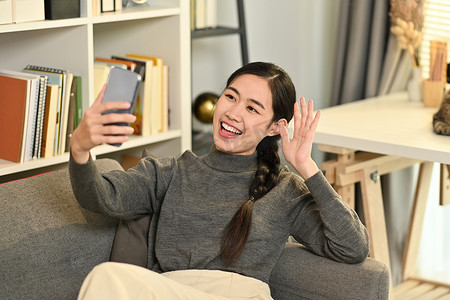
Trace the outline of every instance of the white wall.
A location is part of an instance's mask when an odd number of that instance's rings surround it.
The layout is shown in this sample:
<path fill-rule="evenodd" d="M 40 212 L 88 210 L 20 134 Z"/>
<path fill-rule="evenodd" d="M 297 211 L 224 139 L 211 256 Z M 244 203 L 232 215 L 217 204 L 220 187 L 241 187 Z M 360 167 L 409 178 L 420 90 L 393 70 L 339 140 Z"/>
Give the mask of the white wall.
<path fill-rule="evenodd" d="M 304 96 L 315 100 L 319 108 L 328 106 L 331 86 L 331 77 L 333 73 L 333 58 L 339 1 L 331 0 L 280 0 L 276 1 L 262 0 L 245 0 L 244 4 L 245 10 L 250 61 L 271 61 L 281 66 L 290 74 L 297 89 L 298 96 Z M 225 81 L 232 72 L 241 65 L 239 37 L 235 35 L 194 40 L 192 44 L 193 93 L 194 97 L 205 91 L 215 91 L 220 92 L 224 87 Z M 218 0 L 218 20 L 221 25 L 235 26 L 238 24 L 236 2 L 231 0 Z"/>

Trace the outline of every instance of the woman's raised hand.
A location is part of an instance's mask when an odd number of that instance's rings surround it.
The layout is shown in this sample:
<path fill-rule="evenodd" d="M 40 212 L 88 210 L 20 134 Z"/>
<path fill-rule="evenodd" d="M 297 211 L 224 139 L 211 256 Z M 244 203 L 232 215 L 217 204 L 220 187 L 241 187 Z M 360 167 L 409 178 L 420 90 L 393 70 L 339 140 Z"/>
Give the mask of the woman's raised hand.
<path fill-rule="evenodd" d="M 313 101 L 309 100 L 307 105 L 303 96 L 300 100 L 300 109 L 297 103 L 294 104 L 294 131 L 292 140 L 289 139 L 288 129 L 284 125 L 281 129 L 282 147 L 284 157 L 296 170 L 305 180 L 315 174 L 319 169 L 311 157 L 311 153 L 314 136 L 320 117 L 320 111 L 317 111 L 314 115 Z"/>
<path fill-rule="evenodd" d="M 126 102 L 110 102 L 102 103 L 105 86 L 91 107 L 85 111 L 84 115 L 79 125 L 72 135 L 71 140 L 71 154 L 75 161 L 79 163 L 84 163 L 88 161 L 89 157 L 89 151 L 94 147 L 103 143 L 114 144 L 120 144 L 128 140 L 128 135 L 133 133 L 134 129 L 128 126 L 106 125 L 117 123 L 133 123 L 137 118 L 131 114 L 114 113 L 104 114 L 106 112 L 112 110 L 121 110 L 130 108 L 130 103 Z"/>

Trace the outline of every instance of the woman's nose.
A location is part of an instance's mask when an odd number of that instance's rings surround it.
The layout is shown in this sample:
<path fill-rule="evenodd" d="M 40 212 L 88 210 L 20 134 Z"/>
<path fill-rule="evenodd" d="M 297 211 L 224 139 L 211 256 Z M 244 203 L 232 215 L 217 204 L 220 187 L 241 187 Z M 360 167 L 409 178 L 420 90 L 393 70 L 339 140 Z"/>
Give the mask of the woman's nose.
<path fill-rule="evenodd" d="M 227 112 L 227 116 L 232 120 L 239 122 L 243 121 L 242 120 L 242 108 L 240 104 L 236 104 L 231 107 L 230 108 Z"/>

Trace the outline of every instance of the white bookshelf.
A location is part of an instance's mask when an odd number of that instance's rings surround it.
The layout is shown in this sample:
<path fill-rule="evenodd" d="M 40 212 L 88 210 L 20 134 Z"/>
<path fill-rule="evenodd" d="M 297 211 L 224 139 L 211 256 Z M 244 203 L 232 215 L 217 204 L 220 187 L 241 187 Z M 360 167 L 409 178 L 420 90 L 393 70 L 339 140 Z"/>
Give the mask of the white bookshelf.
<path fill-rule="evenodd" d="M 81 0 L 81 18 L 52 20 L 0 25 L 0 68 L 20 71 L 28 64 L 47 66 L 69 70 L 73 73 L 82 77 L 82 94 L 84 111 L 94 100 L 93 61 L 96 56 L 124 55 L 131 52 L 160 56 L 169 67 L 169 92 L 170 126 L 168 132 L 148 137 L 131 136 L 129 141 L 118 147 L 103 145 L 92 149 L 92 157 L 113 157 L 119 153 L 140 151 L 143 147 L 167 155 L 176 155 L 191 147 L 190 57 L 189 0 L 150 0 L 149 5 L 142 8 L 125 9 L 120 12 L 92 15 L 92 0 Z M 39 159 L 19 164 L 0 160 L 0 182 L 36 174 L 67 163 L 69 156 L 65 154 L 46 159 Z"/>

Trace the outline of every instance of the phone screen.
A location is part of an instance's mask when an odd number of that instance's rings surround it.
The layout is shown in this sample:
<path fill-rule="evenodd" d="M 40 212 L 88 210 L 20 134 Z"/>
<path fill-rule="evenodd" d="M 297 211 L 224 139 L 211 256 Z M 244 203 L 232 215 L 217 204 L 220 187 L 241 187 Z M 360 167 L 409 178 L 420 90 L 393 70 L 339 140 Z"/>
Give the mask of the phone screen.
<path fill-rule="evenodd" d="M 116 67 L 112 67 L 109 74 L 105 91 L 103 97 L 102 102 L 121 102 L 126 101 L 132 104 L 128 110 L 112 110 L 105 113 L 133 113 L 141 81 L 141 76 L 137 73 L 127 70 Z M 128 126 L 130 124 L 124 123 L 116 123 L 114 124 L 107 124 L 112 125 Z M 113 146 L 119 146 L 122 144 L 110 144 Z"/>
<path fill-rule="evenodd" d="M 130 109 L 126 110 L 118 110 L 110 111 L 107 113 L 131 113 L 133 112 L 139 90 L 141 80 L 141 76 L 134 72 L 116 67 L 112 67 L 109 74 L 105 91 L 102 102 L 120 102 L 125 101 L 131 103 Z"/>

